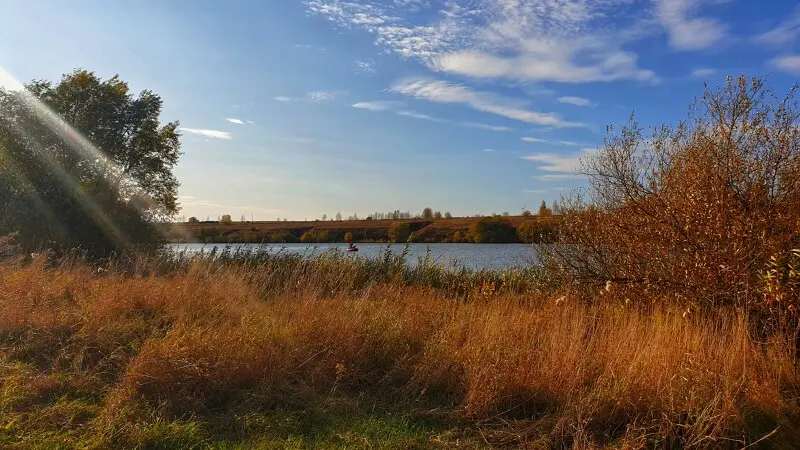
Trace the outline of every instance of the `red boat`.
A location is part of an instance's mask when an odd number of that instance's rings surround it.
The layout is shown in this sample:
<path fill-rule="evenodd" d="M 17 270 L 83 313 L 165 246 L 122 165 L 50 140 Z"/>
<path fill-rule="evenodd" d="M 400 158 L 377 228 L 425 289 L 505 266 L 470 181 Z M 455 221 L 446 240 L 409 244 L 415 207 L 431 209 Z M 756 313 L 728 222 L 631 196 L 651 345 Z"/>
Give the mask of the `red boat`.
<path fill-rule="evenodd" d="M 352 252 L 358 251 L 358 248 L 352 244 L 350 244 L 345 250 L 345 251 Z"/>

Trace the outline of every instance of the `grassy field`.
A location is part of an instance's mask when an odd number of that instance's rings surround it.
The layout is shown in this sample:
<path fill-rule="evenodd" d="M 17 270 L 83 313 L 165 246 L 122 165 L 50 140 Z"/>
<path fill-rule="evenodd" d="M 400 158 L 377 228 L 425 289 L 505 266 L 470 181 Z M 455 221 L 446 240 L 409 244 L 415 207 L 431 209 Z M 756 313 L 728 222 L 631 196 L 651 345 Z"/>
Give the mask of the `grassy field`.
<path fill-rule="evenodd" d="M 472 448 L 525 446 L 535 448 L 738 448 L 755 443 L 767 448 L 789 448 L 800 439 L 800 389 L 794 340 L 779 333 L 755 340 L 746 314 L 736 310 L 687 311 L 664 297 L 635 308 L 613 285 L 596 293 L 597 302 L 582 302 L 549 285 L 537 271 L 447 274 L 434 266 L 406 269 L 397 258 L 363 263 L 327 257 L 309 261 L 287 255 L 245 259 L 131 261 L 96 267 L 77 260 L 54 266 L 43 259 L 0 264 L 0 447 L 9 448 Z"/>
<path fill-rule="evenodd" d="M 309 231 L 323 231 L 329 234 L 331 242 L 343 242 L 344 233 L 350 232 L 356 242 L 390 242 L 389 228 L 394 224 L 408 224 L 415 242 L 451 242 L 456 232 L 462 237 L 459 241 L 466 239 L 471 225 L 477 222 L 479 218 L 460 218 L 429 220 L 421 219 L 395 220 L 303 221 L 234 222 L 230 224 L 221 224 L 216 222 L 179 223 L 171 225 L 168 238 L 174 242 L 292 242 L 299 242 L 302 235 Z M 515 228 L 529 220 L 541 220 L 535 216 L 509 216 L 508 220 Z M 545 223 L 557 224 L 558 218 L 541 219 Z"/>

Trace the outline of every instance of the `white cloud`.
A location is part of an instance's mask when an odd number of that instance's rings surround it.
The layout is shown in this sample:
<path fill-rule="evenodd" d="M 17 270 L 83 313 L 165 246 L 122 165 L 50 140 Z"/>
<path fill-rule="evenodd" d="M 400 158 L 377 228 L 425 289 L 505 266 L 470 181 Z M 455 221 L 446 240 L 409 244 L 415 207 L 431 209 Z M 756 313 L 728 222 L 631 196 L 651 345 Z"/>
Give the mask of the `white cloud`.
<path fill-rule="evenodd" d="M 352 105 L 353 108 L 370 110 L 371 111 L 385 111 L 390 109 L 399 102 L 383 101 L 374 101 L 372 102 L 360 102 Z"/>
<path fill-rule="evenodd" d="M 418 113 L 411 111 L 402 110 L 397 112 L 398 115 L 418 119 L 425 120 L 442 123 L 448 122 L 447 120 L 438 118 L 425 114 Z"/>
<path fill-rule="evenodd" d="M 502 132 L 513 131 L 513 128 L 502 126 L 471 122 L 461 122 L 437 117 L 408 110 L 400 110 L 395 113 L 400 116 L 409 117 L 422 120 L 426 120 L 439 123 L 446 123 L 465 127 Z M 387 111 L 393 109 L 394 107 L 402 104 L 401 102 L 389 101 L 377 101 L 373 102 L 360 102 L 351 106 L 355 108 L 368 110 L 376 112 Z"/>
<path fill-rule="evenodd" d="M 358 70 L 365 73 L 372 74 L 376 73 L 375 64 L 373 60 L 368 60 L 362 61 L 360 60 L 355 62 Z"/>
<path fill-rule="evenodd" d="M 790 16 L 773 29 L 755 37 L 755 41 L 759 43 L 775 45 L 790 44 L 795 41 L 800 37 L 800 7 L 796 7 Z"/>
<path fill-rule="evenodd" d="M 550 141 L 546 139 L 537 138 L 533 137 L 522 137 L 521 140 L 525 142 L 536 143 L 550 143 Z"/>
<path fill-rule="evenodd" d="M 523 193 L 536 194 L 542 194 L 547 192 L 547 190 L 529 189 L 525 189 L 527 190 L 523 190 Z"/>
<path fill-rule="evenodd" d="M 771 62 L 773 66 L 783 71 L 795 74 L 800 74 L 800 55 L 785 55 L 773 59 Z"/>
<path fill-rule="evenodd" d="M 241 119 L 231 118 L 226 118 L 225 120 L 231 123 L 243 125 L 244 123 Z"/>
<path fill-rule="evenodd" d="M 557 99 L 559 103 L 569 104 L 577 106 L 594 106 L 594 104 L 589 100 L 585 98 L 573 96 L 564 96 Z"/>
<path fill-rule="evenodd" d="M 274 100 L 281 102 L 303 102 L 320 103 L 329 101 L 341 96 L 346 95 L 346 91 L 313 91 L 307 93 L 302 97 L 296 97 L 280 96 L 274 97 Z"/>
<path fill-rule="evenodd" d="M 523 122 L 560 128 L 569 127 L 582 127 L 586 125 L 580 123 L 565 121 L 559 115 L 552 113 L 541 113 L 525 109 L 515 102 L 486 92 L 474 91 L 462 85 L 450 83 L 443 81 L 421 78 L 413 78 L 400 81 L 391 87 L 390 92 L 439 103 L 464 104 L 476 110 L 505 117 L 511 119 Z"/>
<path fill-rule="evenodd" d="M 468 127 L 493 131 L 504 132 L 513 131 L 513 128 L 508 127 L 504 126 L 498 126 L 479 123 L 471 122 L 462 122 L 461 125 Z"/>
<path fill-rule="evenodd" d="M 511 0 L 471 0 L 467 2 L 439 2 L 441 9 L 426 22 L 420 23 L 414 8 L 408 8 L 408 4 L 429 5 L 428 1 L 397 0 L 390 4 L 362 3 L 340 0 L 306 0 L 309 13 L 320 15 L 345 28 L 360 28 L 373 34 L 377 44 L 403 57 L 416 58 L 434 70 L 482 78 L 498 77 L 526 81 L 588 82 L 592 81 L 635 80 L 653 82 L 658 80 L 652 71 L 639 68 L 637 55 L 622 48 L 625 44 L 650 30 L 641 24 L 643 15 L 627 7 L 631 0 L 547 0 L 533 1 Z"/>
<path fill-rule="evenodd" d="M 702 78 L 710 76 L 716 73 L 717 71 L 716 69 L 708 68 L 695 68 L 692 72 L 692 76 L 696 78 Z"/>
<path fill-rule="evenodd" d="M 255 124 L 255 122 L 251 120 L 246 120 L 246 123 L 249 124 Z"/>
<path fill-rule="evenodd" d="M 694 16 L 698 8 L 704 3 L 709 3 L 709 0 L 657 0 L 657 12 L 660 21 L 667 31 L 670 45 L 673 49 L 683 51 L 693 51 L 705 49 L 719 42 L 725 38 L 727 33 L 727 26 L 716 19 Z"/>
<path fill-rule="evenodd" d="M 228 132 L 216 130 L 206 129 L 184 128 L 180 128 L 180 131 L 182 131 L 203 136 L 210 138 L 217 139 L 228 140 L 232 139 L 232 134 Z"/>
<path fill-rule="evenodd" d="M 307 93 L 305 98 L 309 101 L 314 102 L 323 102 L 331 100 L 344 94 L 342 91 L 316 91 Z"/>
<path fill-rule="evenodd" d="M 572 146 L 579 146 L 584 145 L 576 142 L 564 140 L 553 140 L 531 137 L 522 137 L 521 140 L 525 142 L 534 143 L 541 143 L 557 145 Z"/>
<path fill-rule="evenodd" d="M 582 159 L 597 150 L 593 148 L 585 148 L 577 154 L 566 155 L 550 153 L 538 153 L 521 157 L 525 160 L 540 163 L 536 169 L 547 173 L 536 176 L 537 179 L 544 180 L 554 180 L 580 178 L 579 170 L 581 166 Z"/>
<path fill-rule="evenodd" d="M 481 150 L 484 152 L 495 152 L 495 149 L 488 148 L 486 149 Z"/>

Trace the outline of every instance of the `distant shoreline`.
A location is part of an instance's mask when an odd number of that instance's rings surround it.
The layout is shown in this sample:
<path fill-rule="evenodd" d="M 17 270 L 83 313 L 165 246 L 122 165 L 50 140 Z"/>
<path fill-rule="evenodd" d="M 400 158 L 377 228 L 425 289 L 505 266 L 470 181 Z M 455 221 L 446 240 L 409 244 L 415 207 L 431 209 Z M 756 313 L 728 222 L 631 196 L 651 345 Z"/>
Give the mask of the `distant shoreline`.
<path fill-rule="evenodd" d="M 551 242 L 557 228 L 562 220 L 560 216 L 542 217 L 532 216 L 504 216 L 437 219 L 366 220 L 320 221 L 302 221 L 234 222 L 230 223 L 210 222 L 188 222 L 169 224 L 166 233 L 169 244 L 197 243 L 210 244 L 327 244 L 346 243 L 349 239 L 357 243 L 385 243 L 409 241 L 415 243 L 530 243 Z M 480 233 L 475 229 L 480 221 L 490 224 L 485 226 L 505 226 L 504 233 Z M 526 223 L 540 231 L 536 236 L 520 235 L 520 227 Z"/>

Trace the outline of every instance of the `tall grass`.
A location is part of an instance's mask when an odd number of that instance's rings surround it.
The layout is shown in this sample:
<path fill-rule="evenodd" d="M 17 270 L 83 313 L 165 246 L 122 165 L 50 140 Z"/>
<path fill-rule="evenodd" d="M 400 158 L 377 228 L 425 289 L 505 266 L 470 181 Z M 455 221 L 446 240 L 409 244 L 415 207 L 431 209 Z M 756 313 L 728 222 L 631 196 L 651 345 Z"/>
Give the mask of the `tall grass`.
<path fill-rule="evenodd" d="M 517 289 L 487 289 L 488 273 L 466 275 L 471 291 L 467 297 L 447 286 L 460 275 L 421 264 L 409 269 L 389 255 L 378 261 L 352 261 L 330 257 L 306 259 L 283 255 L 254 258 L 212 258 L 115 262 L 100 270 L 76 260 L 55 266 L 38 257 L 27 264 L 6 263 L 0 267 L 0 444 L 24 447 L 56 445 L 101 447 L 124 447 L 162 442 L 207 443 L 211 438 L 240 439 L 246 417 L 307 410 L 332 399 L 351 399 L 367 410 L 376 406 L 457 423 L 489 445 L 664 447 L 740 447 L 759 440 L 784 447 L 798 439 L 800 381 L 796 373 L 794 340 L 777 335 L 761 341 L 751 338 L 747 315 L 740 311 L 723 309 L 704 314 L 668 306 L 649 307 L 617 297 L 611 289 L 602 292 L 603 301 L 590 304 L 529 286 Z M 448 445 L 440 436 L 429 436 L 425 446 Z M 220 432 L 220 423 L 235 423 Z"/>

